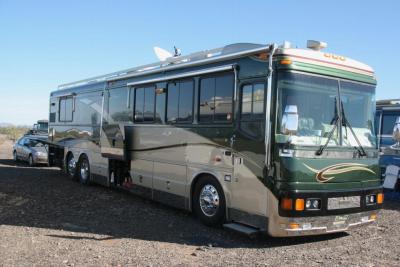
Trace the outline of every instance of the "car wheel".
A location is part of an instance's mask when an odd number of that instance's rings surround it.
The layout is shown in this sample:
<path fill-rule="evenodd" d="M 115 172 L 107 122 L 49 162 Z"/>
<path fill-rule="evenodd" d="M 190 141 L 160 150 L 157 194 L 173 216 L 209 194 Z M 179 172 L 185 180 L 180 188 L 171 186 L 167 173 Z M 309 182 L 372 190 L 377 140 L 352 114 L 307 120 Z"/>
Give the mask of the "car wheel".
<path fill-rule="evenodd" d="M 20 161 L 19 160 L 17 154 L 17 153 L 14 149 L 13 154 L 13 160 L 16 162 Z"/>
<path fill-rule="evenodd" d="M 79 182 L 85 185 L 89 185 L 90 183 L 90 166 L 88 158 L 84 155 L 82 155 L 79 161 L 78 168 Z"/>
<path fill-rule="evenodd" d="M 32 155 L 29 155 L 28 159 L 28 163 L 30 167 L 33 167 L 35 164 L 34 160 Z"/>
<path fill-rule="evenodd" d="M 73 155 L 71 154 L 69 154 L 66 163 L 66 171 L 69 177 L 73 179 L 75 179 L 77 178 L 76 163 L 76 162 Z"/>
<path fill-rule="evenodd" d="M 197 217 L 205 224 L 209 226 L 217 226 L 222 224 L 225 220 L 225 199 L 222 187 L 214 177 L 210 176 L 207 176 L 202 178 L 196 183 L 193 195 L 193 209 Z"/>

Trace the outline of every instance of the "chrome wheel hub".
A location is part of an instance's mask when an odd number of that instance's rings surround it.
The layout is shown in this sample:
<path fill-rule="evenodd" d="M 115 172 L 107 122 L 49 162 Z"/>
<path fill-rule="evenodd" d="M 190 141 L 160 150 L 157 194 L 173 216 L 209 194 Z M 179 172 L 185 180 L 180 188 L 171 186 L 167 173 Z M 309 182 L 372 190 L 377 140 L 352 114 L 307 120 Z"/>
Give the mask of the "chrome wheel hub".
<path fill-rule="evenodd" d="M 213 185 L 207 184 L 202 189 L 200 193 L 199 199 L 200 205 L 202 211 L 205 215 L 210 217 L 215 215 L 217 213 L 220 202 L 220 198 L 217 190 Z"/>
<path fill-rule="evenodd" d="M 86 160 L 83 160 L 81 164 L 80 171 L 81 177 L 83 180 L 87 180 L 89 175 L 89 166 Z"/>
<path fill-rule="evenodd" d="M 76 162 L 72 156 L 68 162 L 68 172 L 70 175 L 74 175 L 76 167 Z"/>

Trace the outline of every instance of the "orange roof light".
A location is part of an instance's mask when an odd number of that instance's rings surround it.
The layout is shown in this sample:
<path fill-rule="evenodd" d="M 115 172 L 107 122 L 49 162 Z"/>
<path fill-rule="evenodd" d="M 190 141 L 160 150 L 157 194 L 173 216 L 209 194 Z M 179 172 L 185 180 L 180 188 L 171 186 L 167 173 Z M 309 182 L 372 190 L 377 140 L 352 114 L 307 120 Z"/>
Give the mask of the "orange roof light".
<path fill-rule="evenodd" d="M 281 65 L 288 65 L 292 64 L 292 60 L 288 59 L 282 59 L 280 62 Z"/>
<path fill-rule="evenodd" d="M 292 199 L 288 198 L 282 198 L 281 201 L 280 205 L 283 210 L 292 210 L 293 206 Z"/>

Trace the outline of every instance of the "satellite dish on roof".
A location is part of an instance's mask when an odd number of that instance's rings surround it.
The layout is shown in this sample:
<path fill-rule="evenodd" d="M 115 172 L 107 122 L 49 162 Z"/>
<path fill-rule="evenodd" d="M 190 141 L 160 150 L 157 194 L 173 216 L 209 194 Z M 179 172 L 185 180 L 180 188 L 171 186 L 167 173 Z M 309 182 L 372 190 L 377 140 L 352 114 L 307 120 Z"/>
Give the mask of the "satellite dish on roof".
<path fill-rule="evenodd" d="M 166 61 L 168 58 L 173 57 L 173 54 L 166 50 L 159 47 L 155 47 L 153 48 L 156 55 L 160 61 Z"/>

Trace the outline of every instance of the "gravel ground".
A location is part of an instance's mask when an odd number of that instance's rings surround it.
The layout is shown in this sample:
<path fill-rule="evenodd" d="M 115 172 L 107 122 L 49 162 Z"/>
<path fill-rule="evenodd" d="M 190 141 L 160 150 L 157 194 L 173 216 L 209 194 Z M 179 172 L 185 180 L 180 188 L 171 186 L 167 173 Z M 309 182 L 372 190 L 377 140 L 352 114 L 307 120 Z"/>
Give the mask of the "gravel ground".
<path fill-rule="evenodd" d="M 191 214 L 164 206 L 126 193 L 97 186 L 86 187 L 70 180 L 55 168 L 40 167 L 30 168 L 21 163 L 15 164 L 11 159 L 11 142 L 7 141 L 0 146 L 0 266 L 120 266 L 143 265 L 147 266 L 172 265 L 208 265 L 262 265 L 285 266 L 300 265 L 315 266 L 319 265 L 400 266 L 400 202 L 387 201 L 379 217 L 378 223 L 346 233 L 325 236 L 296 238 L 274 238 L 263 236 L 251 239 L 225 230 L 207 227 L 198 222 Z"/>

